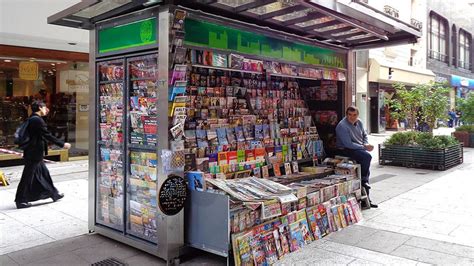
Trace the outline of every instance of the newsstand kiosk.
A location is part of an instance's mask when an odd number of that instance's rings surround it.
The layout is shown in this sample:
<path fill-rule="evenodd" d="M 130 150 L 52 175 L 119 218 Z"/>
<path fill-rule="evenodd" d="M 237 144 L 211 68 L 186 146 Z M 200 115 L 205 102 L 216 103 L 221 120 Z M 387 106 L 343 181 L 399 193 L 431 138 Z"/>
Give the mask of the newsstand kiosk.
<path fill-rule="evenodd" d="M 228 5 L 211 1 L 183 1 L 187 6 L 159 5 L 161 1 L 133 1 L 121 3 L 90 0 L 79 3 L 48 18 L 49 23 L 90 30 L 90 129 L 89 230 L 163 258 L 169 263 L 176 262 L 186 245 L 229 257 L 231 246 L 230 232 L 236 232 L 232 228 L 231 206 L 234 202 L 229 195 L 215 190 L 211 193 L 196 190 L 202 183 L 187 184 L 184 178 L 185 171 L 198 169 L 218 180 L 237 179 L 251 175 L 267 177 L 269 172 L 281 180 L 281 170 L 288 177 L 306 163 L 321 155 L 320 136 L 328 147 L 334 138 L 334 126 L 343 116 L 343 109 L 350 104 L 351 94 L 345 78 L 352 76 L 350 48 L 322 43 L 316 47 L 314 40 L 285 32 L 237 21 L 191 9 L 196 5 L 206 10 L 206 2 L 217 7 Z M 309 30 L 320 26 L 337 36 L 345 36 L 349 40 L 361 34 L 368 40 L 388 39 L 371 29 L 352 29 L 360 26 L 341 16 L 331 19 L 331 13 L 317 5 L 304 2 L 289 4 L 284 1 L 251 1 L 232 8 L 240 12 L 255 11 L 261 19 L 281 19 L 279 23 Z M 303 195 L 306 207 L 306 200 L 318 203 L 331 197 L 351 193 L 360 194 L 360 182 L 356 179 L 333 184 L 322 194 Z M 265 159 L 271 152 L 279 160 L 265 167 Z M 258 7 L 266 4 L 278 7 L 264 14 Z M 219 153 L 219 162 L 213 161 L 208 153 Z M 237 150 L 245 150 L 242 161 Z M 259 147 L 270 143 L 274 147 Z M 234 148 L 222 147 L 236 144 Z M 208 158 L 198 162 L 199 157 Z"/>

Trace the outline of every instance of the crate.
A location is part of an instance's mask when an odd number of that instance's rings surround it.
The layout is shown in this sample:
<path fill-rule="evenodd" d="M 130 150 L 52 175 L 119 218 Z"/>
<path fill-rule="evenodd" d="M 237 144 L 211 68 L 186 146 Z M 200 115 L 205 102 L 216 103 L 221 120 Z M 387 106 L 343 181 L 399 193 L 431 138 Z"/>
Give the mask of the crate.
<path fill-rule="evenodd" d="M 471 143 L 470 133 L 462 131 L 456 131 L 452 133 L 452 136 L 456 138 L 459 142 L 463 143 L 463 146 L 466 147 L 471 147 Z"/>
<path fill-rule="evenodd" d="M 379 144 L 379 164 L 384 165 L 393 165 L 418 168 L 431 168 L 434 170 L 444 170 L 463 163 L 463 148 L 462 144 L 455 145 L 444 149 L 430 149 L 419 147 L 408 146 L 390 145 L 384 146 L 386 145 Z"/>

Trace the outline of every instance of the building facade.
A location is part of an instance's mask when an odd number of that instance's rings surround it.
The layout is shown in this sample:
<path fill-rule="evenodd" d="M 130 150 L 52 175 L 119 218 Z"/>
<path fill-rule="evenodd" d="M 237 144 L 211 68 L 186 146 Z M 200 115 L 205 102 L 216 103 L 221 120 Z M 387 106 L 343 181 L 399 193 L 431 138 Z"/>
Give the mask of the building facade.
<path fill-rule="evenodd" d="M 474 89 L 474 50 L 473 46 L 474 26 L 474 1 L 460 1 L 453 5 L 451 1 L 433 0 L 428 0 L 426 17 L 427 23 L 427 33 L 425 38 L 427 43 L 427 68 L 431 70 L 435 73 L 437 81 L 448 82 L 453 88 L 450 99 L 452 108 L 455 108 L 455 96 L 460 97 L 465 97 L 469 91 Z"/>
<path fill-rule="evenodd" d="M 40 99 L 45 101 L 50 110 L 47 121 L 53 134 L 65 141 L 70 142 L 73 147 L 69 152 L 71 156 L 88 154 L 89 68 L 88 64 L 89 36 L 86 32 L 80 30 L 61 27 L 47 24 L 46 18 L 76 2 L 75 0 L 55 1 L 32 1 L 22 0 L 16 1 L 0 0 L 1 12 L 0 23 L 0 147 L 9 149 L 14 148 L 13 135 L 17 126 L 28 117 L 31 111 L 27 107 L 34 99 Z"/>
<path fill-rule="evenodd" d="M 391 119 L 385 103 L 387 98 L 390 99 L 394 94 L 393 84 L 398 83 L 402 83 L 407 87 L 411 87 L 421 83 L 427 83 L 435 80 L 435 74 L 426 68 L 426 53 L 427 39 L 421 36 L 417 43 L 393 46 L 383 48 L 371 49 L 367 51 L 358 51 L 357 62 L 357 91 L 356 104 L 361 111 L 361 119 L 364 123 L 368 132 L 375 133 L 383 132 L 387 128 L 399 128 L 399 122 Z M 426 22 L 426 12 L 427 6 L 424 0 L 380 1 L 370 0 L 368 4 L 380 11 L 390 15 L 395 18 L 410 24 L 414 27 L 421 28 L 422 36 L 426 36 L 427 32 Z"/>

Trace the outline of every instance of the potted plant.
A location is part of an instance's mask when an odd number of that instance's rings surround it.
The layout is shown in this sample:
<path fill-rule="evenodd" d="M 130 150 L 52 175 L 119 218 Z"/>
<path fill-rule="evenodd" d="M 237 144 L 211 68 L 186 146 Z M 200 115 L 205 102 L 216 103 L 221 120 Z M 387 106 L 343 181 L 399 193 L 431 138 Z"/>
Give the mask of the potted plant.
<path fill-rule="evenodd" d="M 463 162 L 463 154 L 462 145 L 454 138 L 450 136 L 433 136 L 432 133 L 410 131 L 412 132 L 399 132 L 394 134 L 381 145 L 379 145 L 379 162 L 382 166 L 386 164 L 393 165 L 401 165 L 407 167 L 414 167 L 419 168 L 430 167 L 435 170 L 445 170 Z"/>
<path fill-rule="evenodd" d="M 449 88 L 443 83 L 432 82 L 425 84 L 419 84 L 409 90 L 402 84 L 398 83 L 393 86 L 395 88 L 396 92 L 394 97 L 387 101 L 388 106 L 391 111 L 391 116 L 399 120 L 408 120 L 408 127 L 414 130 L 417 129 L 423 131 L 425 129 L 430 132 L 435 128 L 437 120 L 445 118 L 448 110 L 448 98 Z M 425 124 L 425 128 L 421 126 Z"/>
<path fill-rule="evenodd" d="M 457 98 L 456 104 L 457 108 L 461 113 L 460 121 L 463 125 L 457 128 L 453 135 L 455 137 L 461 142 L 463 142 L 465 147 L 474 147 L 474 93 L 469 93 L 466 99 L 461 98 Z"/>
<path fill-rule="evenodd" d="M 474 147 L 474 125 L 463 125 L 458 127 L 454 130 L 456 131 L 451 134 L 460 142 L 463 143 L 464 148 L 465 147 Z"/>

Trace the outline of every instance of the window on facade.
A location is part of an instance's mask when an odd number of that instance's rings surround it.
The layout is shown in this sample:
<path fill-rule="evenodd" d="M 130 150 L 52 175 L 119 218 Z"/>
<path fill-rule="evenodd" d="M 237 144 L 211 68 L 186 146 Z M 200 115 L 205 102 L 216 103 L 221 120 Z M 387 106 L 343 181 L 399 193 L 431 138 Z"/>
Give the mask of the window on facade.
<path fill-rule="evenodd" d="M 447 24 L 446 20 L 439 16 L 435 14 L 430 14 L 430 33 L 428 38 L 429 46 L 429 57 L 443 62 L 447 62 L 447 56 L 448 52 L 447 43 Z"/>
<path fill-rule="evenodd" d="M 458 47 L 457 42 L 457 32 L 456 27 L 454 24 L 452 27 L 452 37 L 451 41 L 452 53 L 452 64 L 455 66 L 457 66 L 457 59 L 458 61 L 457 52 Z"/>
<path fill-rule="evenodd" d="M 465 69 L 472 70 L 472 66 L 470 60 L 470 55 L 471 57 L 470 51 L 472 44 L 471 42 L 472 38 L 470 34 L 463 30 L 460 30 L 459 37 L 459 67 Z"/>

